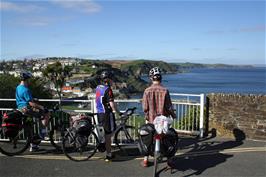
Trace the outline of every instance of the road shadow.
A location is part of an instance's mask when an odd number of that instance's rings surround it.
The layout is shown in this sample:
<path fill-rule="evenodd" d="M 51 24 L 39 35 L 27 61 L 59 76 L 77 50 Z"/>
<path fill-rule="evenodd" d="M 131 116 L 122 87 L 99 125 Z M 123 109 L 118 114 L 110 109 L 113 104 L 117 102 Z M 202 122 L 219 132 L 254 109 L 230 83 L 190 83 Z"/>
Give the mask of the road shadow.
<path fill-rule="evenodd" d="M 118 147 L 114 146 L 116 147 L 112 147 L 112 152 L 114 156 L 114 159 L 111 161 L 116 162 L 129 161 L 141 156 L 138 147 L 134 147 L 130 146 L 128 147 L 124 147 L 121 151 Z M 30 155 L 64 155 L 63 151 L 61 150 L 55 149 L 53 146 L 49 145 L 42 145 L 42 143 L 38 151 L 34 152 L 29 152 L 28 149 L 25 153 L 25 154 Z M 104 159 L 106 152 L 97 152 L 98 155 L 103 157 Z"/>
<path fill-rule="evenodd" d="M 139 157 L 142 157 L 138 148 L 139 147 L 126 147 L 128 148 L 123 148 L 122 150 L 115 148 L 117 149 L 114 149 L 113 153 L 115 156 L 115 158 L 111 161 L 115 162 L 118 162 L 129 161 Z"/>
<path fill-rule="evenodd" d="M 211 138 L 201 139 L 194 139 L 194 140 L 190 138 L 186 140 L 187 139 L 180 140 L 181 142 L 184 141 L 181 147 L 183 149 L 190 149 L 183 154 L 171 158 L 167 160 L 167 165 L 156 174 L 159 177 L 161 173 L 169 171 L 173 174 L 182 172 L 182 176 L 190 177 L 188 176 L 198 175 L 202 174 L 205 170 L 216 166 L 227 161 L 227 159 L 232 158 L 234 155 L 221 153 L 223 150 L 237 147 L 243 144 L 243 141 L 246 137 L 243 131 L 234 128 L 233 133 L 236 138 L 231 140 L 222 142 L 216 141 L 211 141 L 210 142 Z M 204 141 L 209 140 L 206 142 Z"/>

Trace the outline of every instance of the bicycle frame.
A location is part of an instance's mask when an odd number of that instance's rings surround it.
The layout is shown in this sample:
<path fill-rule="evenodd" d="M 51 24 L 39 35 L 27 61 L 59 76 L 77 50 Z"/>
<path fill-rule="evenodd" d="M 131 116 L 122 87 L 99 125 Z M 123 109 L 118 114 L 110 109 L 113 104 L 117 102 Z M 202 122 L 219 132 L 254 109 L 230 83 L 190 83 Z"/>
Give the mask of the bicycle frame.
<path fill-rule="evenodd" d="M 97 118 L 94 117 L 97 116 L 97 113 L 88 113 L 86 114 L 93 118 L 93 126 L 94 124 L 93 130 L 97 136 L 98 139 L 100 143 L 104 143 L 105 142 L 105 138 L 104 129 L 102 125 L 100 125 Z M 126 123 L 127 121 L 134 112 L 134 110 L 137 108 L 133 107 L 135 108 L 130 108 L 125 111 L 125 112 L 120 114 L 120 119 L 116 119 L 119 120 L 121 120 L 121 123 L 117 126 L 115 130 L 113 131 L 112 136 L 116 134 L 121 128 L 124 130 L 125 130 L 127 125 Z M 130 136 L 127 131 L 126 133 L 127 138 L 131 137 Z"/>
<path fill-rule="evenodd" d="M 170 119 L 164 116 L 157 116 L 154 121 L 155 127 L 156 132 L 154 136 L 155 143 L 154 156 L 154 177 L 158 176 L 157 175 L 157 172 L 158 160 L 161 156 L 161 148 L 160 150 L 161 144 L 161 140 L 165 132 L 166 133 L 172 122 L 172 120 L 168 120 Z"/>

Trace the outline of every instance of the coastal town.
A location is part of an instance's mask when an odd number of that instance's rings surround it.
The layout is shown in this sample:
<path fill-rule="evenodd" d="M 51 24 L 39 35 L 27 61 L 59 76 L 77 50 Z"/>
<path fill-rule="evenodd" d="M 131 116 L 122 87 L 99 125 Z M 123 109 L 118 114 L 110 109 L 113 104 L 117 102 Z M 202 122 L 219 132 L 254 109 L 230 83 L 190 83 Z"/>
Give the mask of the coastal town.
<path fill-rule="evenodd" d="M 98 63 L 92 62 L 88 62 L 80 59 L 74 58 L 48 58 L 44 59 L 26 59 L 22 60 L 0 61 L 0 74 L 7 74 L 15 76 L 13 77 L 18 77 L 20 73 L 24 70 L 31 71 L 35 78 L 44 78 L 43 72 L 47 67 L 47 66 L 55 64 L 56 62 L 60 62 L 63 68 L 67 66 L 71 68 L 71 77 L 66 78 L 64 85 L 61 89 L 62 89 L 62 97 L 68 98 L 72 98 L 83 97 L 88 95 L 94 92 L 95 86 L 91 86 L 90 82 L 96 79 L 94 74 L 100 70 L 106 69 L 110 69 L 111 66 L 107 65 L 101 65 Z M 54 92 L 54 97 L 58 97 L 56 90 L 57 88 L 53 82 L 47 81 L 44 87 Z M 118 93 L 120 88 L 127 87 L 127 83 L 123 82 L 114 84 L 114 93 Z"/>

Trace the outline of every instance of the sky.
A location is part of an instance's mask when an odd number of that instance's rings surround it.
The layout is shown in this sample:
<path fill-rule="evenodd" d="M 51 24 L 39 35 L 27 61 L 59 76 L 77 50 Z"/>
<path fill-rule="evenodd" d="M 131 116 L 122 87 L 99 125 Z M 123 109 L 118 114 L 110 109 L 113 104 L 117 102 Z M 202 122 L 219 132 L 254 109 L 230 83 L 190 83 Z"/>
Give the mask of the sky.
<path fill-rule="evenodd" d="M 199 0 L 154 1 L 150 0 L 142 1 L 125 1 L 69 0 L 37 0 L 33 1 L 23 0 L 1 0 L 0 4 L 1 20 L 1 60 L 21 59 L 26 58 L 61 57 L 74 57 L 90 59 L 126 60 L 137 59 L 160 60 L 168 62 L 219 63 L 230 64 L 265 64 L 265 6 L 265 0 L 220 1 L 210 0 L 203 1 Z"/>

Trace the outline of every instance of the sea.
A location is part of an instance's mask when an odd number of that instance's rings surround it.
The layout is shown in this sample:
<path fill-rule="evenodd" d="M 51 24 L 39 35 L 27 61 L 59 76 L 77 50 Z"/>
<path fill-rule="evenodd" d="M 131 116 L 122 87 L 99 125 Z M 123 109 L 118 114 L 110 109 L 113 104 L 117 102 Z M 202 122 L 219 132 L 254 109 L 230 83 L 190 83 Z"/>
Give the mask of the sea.
<path fill-rule="evenodd" d="M 248 68 L 203 68 L 191 69 L 186 72 L 182 73 L 171 74 L 163 75 L 163 79 L 162 84 L 167 87 L 171 94 L 172 93 L 199 94 L 204 93 L 204 94 L 213 93 L 228 93 L 251 94 L 266 94 L 266 67 L 252 67 Z M 142 78 L 148 81 L 149 80 L 146 76 Z"/>

